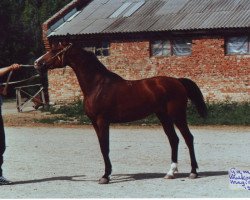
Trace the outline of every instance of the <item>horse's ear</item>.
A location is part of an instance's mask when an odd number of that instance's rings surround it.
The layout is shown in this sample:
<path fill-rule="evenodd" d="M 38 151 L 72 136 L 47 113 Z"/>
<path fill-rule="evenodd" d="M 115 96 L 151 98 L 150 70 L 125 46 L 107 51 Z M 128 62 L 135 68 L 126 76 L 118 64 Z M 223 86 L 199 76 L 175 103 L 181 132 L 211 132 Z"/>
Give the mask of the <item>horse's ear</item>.
<path fill-rule="evenodd" d="M 58 45 L 59 48 L 64 46 L 62 42 L 59 42 Z"/>
<path fill-rule="evenodd" d="M 66 41 L 63 41 L 59 43 L 59 47 L 65 47 L 69 45 L 70 43 Z"/>
<path fill-rule="evenodd" d="M 54 42 L 51 44 L 51 48 L 55 50 L 56 49 L 63 47 L 62 46 L 61 42 Z"/>
<path fill-rule="evenodd" d="M 51 45 L 51 49 L 55 49 L 56 46 L 55 43 L 52 43 Z"/>
<path fill-rule="evenodd" d="M 69 45 L 70 41 L 71 43 L 70 36 L 68 33 L 64 39 L 65 43 L 67 43 L 67 45 Z"/>

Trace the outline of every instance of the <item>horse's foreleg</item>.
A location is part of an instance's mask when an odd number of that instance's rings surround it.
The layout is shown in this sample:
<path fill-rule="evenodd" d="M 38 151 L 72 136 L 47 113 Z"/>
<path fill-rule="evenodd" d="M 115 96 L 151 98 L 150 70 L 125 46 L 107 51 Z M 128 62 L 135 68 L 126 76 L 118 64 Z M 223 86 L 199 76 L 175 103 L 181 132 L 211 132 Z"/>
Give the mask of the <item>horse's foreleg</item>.
<path fill-rule="evenodd" d="M 164 113 L 157 113 L 157 117 L 158 117 L 169 140 L 172 151 L 172 154 L 171 159 L 172 163 L 170 169 L 165 177 L 167 179 L 173 179 L 176 172 L 178 172 L 177 164 L 178 158 L 178 149 L 179 139 L 175 131 L 173 123 L 171 119 Z"/>
<path fill-rule="evenodd" d="M 101 179 L 99 180 L 99 184 L 105 184 L 109 183 L 110 178 L 109 177 L 112 171 L 112 168 L 109 156 L 109 124 L 103 120 L 98 120 L 95 122 L 93 122 L 93 125 L 97 134 L 99 142 L 105 165 L 105 172 Z"/>

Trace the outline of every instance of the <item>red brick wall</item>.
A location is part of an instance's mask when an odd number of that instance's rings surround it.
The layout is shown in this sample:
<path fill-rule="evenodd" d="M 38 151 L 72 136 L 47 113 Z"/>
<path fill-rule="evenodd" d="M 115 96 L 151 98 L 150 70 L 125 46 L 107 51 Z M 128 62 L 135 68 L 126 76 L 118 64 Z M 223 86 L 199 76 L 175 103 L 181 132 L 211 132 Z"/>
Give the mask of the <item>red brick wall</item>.
<path fill-rule="evenodd" d="M 71 68 L 67 67 L 64 71 L 64 69 L 55 69 L 51 71 L 50 70 L 48 74 L 49 78 L 49 91 L 50 101 L 56 103 L 61 102 L 65 102 L 75 100 L 82 98 L 82 93 L 77 80 L 75 74 Z"/>
<path fill-rule="evenodd" d="M 250 93 L 250 89 L 249 85 L 250 79 L 250 55 L 245 55 L 229 56 L 224 53 L 224 38 L 199 38 L 197 39 L 193 39 L 192 51 L 192 55 L 188 56 L 153 57 L 150 56 L 150 45 L 149 41 L 123 41 L 112 42 L 110 45 L 110 56 L 101 58 L 100 59 L 109 69 L 127 79 L 140 79 L 159 75 L 163 75 L 177 77 L 188 77 L 195 81 L 200 87 L 204 95 L 206 100 L 213 101 L 223 101 L 227 100 L 238 101 L 249 101 Z M 62 101 L 75 99 L 81 97 L 81 93 L 74 74 L 69 68 L 66 73 L 62 75 L 62 70 L 55 70 L 49 73 L 50 95 L 52 101 Z"/>

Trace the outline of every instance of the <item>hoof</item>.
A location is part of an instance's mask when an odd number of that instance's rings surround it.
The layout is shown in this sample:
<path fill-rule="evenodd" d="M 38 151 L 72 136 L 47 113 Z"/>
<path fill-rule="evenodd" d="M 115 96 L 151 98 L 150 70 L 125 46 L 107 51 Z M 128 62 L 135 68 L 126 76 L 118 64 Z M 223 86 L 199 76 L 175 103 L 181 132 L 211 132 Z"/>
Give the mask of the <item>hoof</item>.
<path fill-rule="evenodd" d="M 196 179 L 198 176 L 198 174 L 196 173 L 190 173 L 189 178 L 192 179 Z"/>
<path fill-rule="evenodd" d="M 111 179 L 103 177 L 99 180 L 99 184 L 108 184 L 110 180 Z"/>
<path fill-rule="evenodd" d="M 175 179 L 175 176 L 173 175 L 167 175 L 163 178 L 166 179 Z"/>

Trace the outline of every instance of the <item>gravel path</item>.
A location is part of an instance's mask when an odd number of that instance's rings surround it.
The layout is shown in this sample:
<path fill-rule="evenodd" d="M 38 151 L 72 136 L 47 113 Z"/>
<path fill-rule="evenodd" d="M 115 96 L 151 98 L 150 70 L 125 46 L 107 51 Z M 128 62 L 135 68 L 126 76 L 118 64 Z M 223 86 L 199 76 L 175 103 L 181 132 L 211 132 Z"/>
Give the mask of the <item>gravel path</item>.
<path fill-rule="evenodd" d="M 91 127 L 79 128 L 19 127 L 6 127 L 7 143 L 8 147 L 5 155 L 4 172 L 5 176 L 14 181 L 15 185 L 0 186 L 0 198 L 112 198 L 155 197 L 153 198 L 172 197 L 250 197 L 250 191 L 244 190 L 233 190 L 229 188 L 228 170 L 233 167 L 243 170 L 250 170 L 250 127 L 191 127 L 192 132 L 195 138 L 195 148 L 199 166 L 200 178 L 193 180 L 186 178 L 190 170 L 189 155 L 183 139 L 180 135 L 179 158 L 179 173 L 178 178 L 171 180 L 162 179 L 170 166 L 170 146 L 161 128 L 111 127 L 111 151 L 110 155 L 113 166 L 113 175 L 110 185 L 99 185 L 97 181 L 103 173 L 103 163 L 96 135 Z"/>

